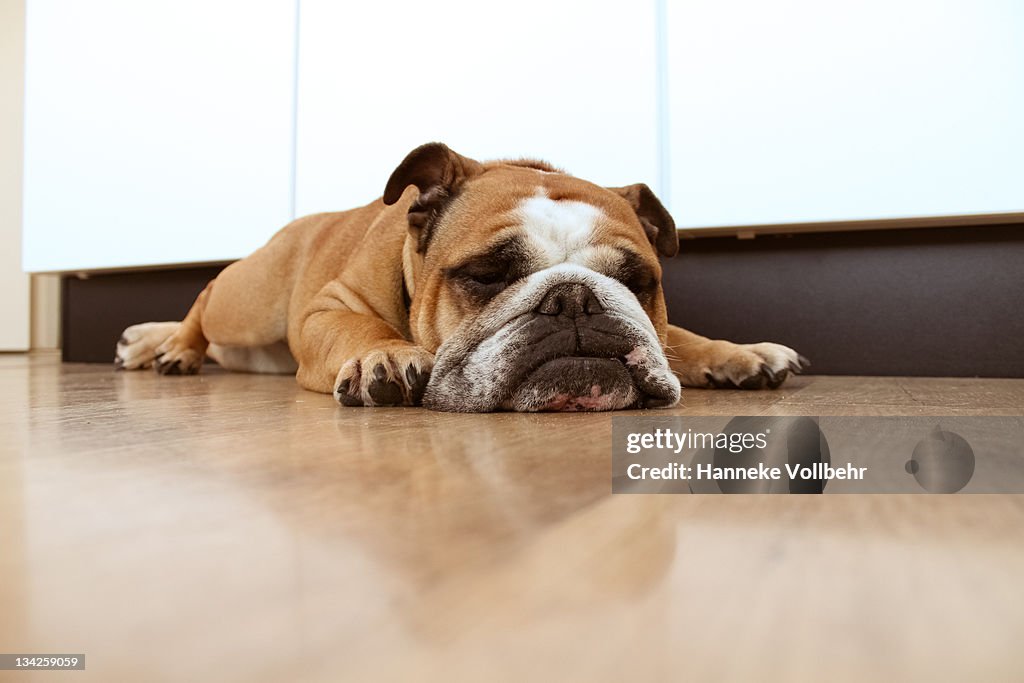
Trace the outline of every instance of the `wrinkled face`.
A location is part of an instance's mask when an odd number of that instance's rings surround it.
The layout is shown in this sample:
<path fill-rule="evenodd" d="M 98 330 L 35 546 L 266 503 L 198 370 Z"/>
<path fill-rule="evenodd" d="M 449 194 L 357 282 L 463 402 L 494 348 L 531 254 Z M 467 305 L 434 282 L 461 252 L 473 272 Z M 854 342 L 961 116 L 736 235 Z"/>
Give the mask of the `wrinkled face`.
<path fill-rule="evenodd" d="M 680 384 L 670 370 L 662 348 L 667 323 L 657 253 L 630 203 L 616 193 L 570 176 L 521 167 L 503 166 L 490 169 L 467 182 L 431 225 L 416 283 L 409 323 L 418 342 L 436 351 L 436 362 L 423 404 L 429 408 L 453 411 L 609 410 L 674 404 L 679 398 Z"/>

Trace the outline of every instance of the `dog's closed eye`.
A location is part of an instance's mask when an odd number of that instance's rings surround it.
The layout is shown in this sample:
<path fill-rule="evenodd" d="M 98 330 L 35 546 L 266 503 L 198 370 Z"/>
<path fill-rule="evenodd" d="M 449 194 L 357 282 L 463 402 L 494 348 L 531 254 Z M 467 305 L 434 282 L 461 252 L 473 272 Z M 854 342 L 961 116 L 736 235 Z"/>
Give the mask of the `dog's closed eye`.
<path fill-rule="evenodd" d="M 446 270 L 445 275 L 455 285 L 469 296 L 484 302 L 494 297 L 511 284 L 529 274 L 528 261 L 518 241 L 510 240 L 496 245 L 484 253 L 470 259 L 459 265 Z"/>
<path fill-rule="evenodd" d="M 471 264 L 458 268 L 449 274 L 449 278 L 470 295 L 476 298 L 491 299 L 502 291 L 510 284 L 509 275 L 509 268 L 500 264 L 486 263 L 484 264 Z"/>
<path fill-rule="evenodd" d="M 623 260 L 610 276 L 625 285 L 642 303 L 654 293 L 659 283 L 658 274 L 642 260 L 640 256 L 629 250 L 623 250 Z"/>

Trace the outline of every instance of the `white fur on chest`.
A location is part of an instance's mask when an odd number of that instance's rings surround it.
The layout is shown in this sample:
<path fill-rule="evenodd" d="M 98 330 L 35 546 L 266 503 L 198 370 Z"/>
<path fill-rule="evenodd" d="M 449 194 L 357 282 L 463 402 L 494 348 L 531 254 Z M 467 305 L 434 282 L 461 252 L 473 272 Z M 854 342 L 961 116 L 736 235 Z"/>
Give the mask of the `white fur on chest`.
<path fill-rule="evenodd" d="M 522 200 L 517 208 L 518 216 L 526 234 L 534 244 L 538 248 L 549 258 L 548 265 L 552 265 L 570 260 L 576 254 L 589 245 L 595 228 L 598 222 L 604 215 L 598 207 L 584 202 L 568 200 L 551 200 L 541 188 L 535 196 Z"/>

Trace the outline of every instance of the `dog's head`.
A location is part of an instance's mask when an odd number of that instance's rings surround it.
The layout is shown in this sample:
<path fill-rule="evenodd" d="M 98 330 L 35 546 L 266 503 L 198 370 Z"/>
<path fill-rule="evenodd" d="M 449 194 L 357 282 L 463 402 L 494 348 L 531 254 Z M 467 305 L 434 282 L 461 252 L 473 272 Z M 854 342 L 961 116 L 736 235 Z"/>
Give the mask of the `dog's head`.
<path fill-rule="evenodd" d="M 413 150 L 393 173 L 384 192 L 384 204 L 397 204 L 409 186 L 419 189 L 407 195 L 409 232 L 403 260 L 406 281 L 411 283 L 410 327 L 416 341 L 437 355 L 423 405 L 434 409 L 468 412 L 497 410 L 604 410 L 671 405 L 679 399 L 680 384 L 669 368 L 663 349 L 667 326 L 658 255 L 674 256 L 679 246 L 672 218 L 645 184 L 605 189 L 535 161 L 478 162 L 460 155 L 437 142 Z"/>

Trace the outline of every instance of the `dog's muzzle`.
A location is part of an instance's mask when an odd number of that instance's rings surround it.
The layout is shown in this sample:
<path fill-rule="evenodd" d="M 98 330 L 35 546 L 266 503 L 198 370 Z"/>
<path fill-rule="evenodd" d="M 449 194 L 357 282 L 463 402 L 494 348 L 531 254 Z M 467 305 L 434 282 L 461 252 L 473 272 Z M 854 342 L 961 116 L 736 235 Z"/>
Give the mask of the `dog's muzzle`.
<path fill-rule="evenodd" d="M 635 403 L 639 397 L 626 364 L 628 354 L 634 350 L 626 336 L 627 330 L 613 318 L 607 316 L 598 298 L 590 288 L 581 283 L 564 283 L 553 286 L 545 295 L 535 310 L 536 317 L 526 326 L 520 369 L 513 393 L 501 407 L 520 411 L 555 410 L 610 410 L 619 405 Z M 664 397 L 646 397 L 656 403 L 665 401 Z"/>
<path fill-rule="evenodd" d="M 600 411 L 634 407 L 659 407 L 674 404 L 679 399 L 679 383 L 670 371 L 652 326 L 633 296 L 619 284 L 643 318 L 639 321 L 636 311 L 622 311 L 622 296 L 608 296 L 608 282 L 555 278 L 555 282 L 528 299 L 529 309 L 513 317 L 467 352 L 466 343 L 446 344 L 438 351 L 437 360 L 424 400 L 425 407 L 450 411 L 471 412 L 501 409 L 529 412 L 542 411 Z"/>

